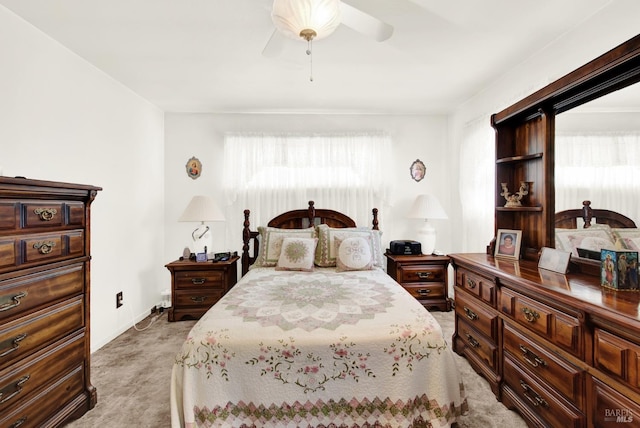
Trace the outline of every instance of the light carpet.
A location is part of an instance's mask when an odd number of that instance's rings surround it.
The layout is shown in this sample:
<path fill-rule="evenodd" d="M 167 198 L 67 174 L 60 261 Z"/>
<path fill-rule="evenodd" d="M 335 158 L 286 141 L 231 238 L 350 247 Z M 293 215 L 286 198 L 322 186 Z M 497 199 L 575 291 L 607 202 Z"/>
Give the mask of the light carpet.
<path fill-rule="evenodd" d="M 91 362 L 92 383 L 97 388 L 98 404 L 81 418 L 68 424 L 68 428 L 170 427 L 170 411 L 169 404 L 171 367 L 175 356 L 195 321 L 168 322 L 165 312 L 148 328 L 140 332 L 133 327 L 94 353 Z M 461 418 L 459 428 L 485 428 L 496 427 L 523 428 L 528 426 L 518 414 L 507 409 L 497 401 L 487 382 L 474 371 L 465 359 L 456 355 L 456 360 L 468 393 L 469 413 Z M 434 312 L 433 316 L 438 320 L 449 343 L 454 329 L 454 312 Z M 138 324 L 138 330 L 147 326 L 151 317 Z"/>

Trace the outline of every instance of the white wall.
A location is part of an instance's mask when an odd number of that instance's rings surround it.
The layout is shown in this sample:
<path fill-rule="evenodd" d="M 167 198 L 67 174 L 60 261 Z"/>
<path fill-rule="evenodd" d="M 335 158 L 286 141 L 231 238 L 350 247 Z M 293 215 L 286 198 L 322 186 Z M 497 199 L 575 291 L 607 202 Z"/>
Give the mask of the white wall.
<path fill-rule="evenodd" d="M 433 193 L 439 198 L 445 210 L 451 212 L 451 202 L 455 195 L 450 192 L 450 176 L 458 172 L 447 168 L 448 164 L 444 160 L 450 158 L 447 130 L 447 118 L 443 116 L 387 116 L 365 115 L 305 115 L 171 114 L 167 114 L 165 120 L 165 183 L 167 204 L 165 213 L 166 233 L 165 262 L 176 259 L 190 240 L 190 235 L 195 225 L 176 221 L 193 195 L 204 193 L 213 196 L 222 204 L 223 199 L 220 187 L 216 184 L 222 179 L 222 158 L 224 133 L 237 131 L 274 132 L 370 131 L 374 130 L 388 132 L 393 142 L 393 158 L 390 162 L 388 174 L 392 181 L 390 207 L 379 207 L 382 217 L 380 226 L 385 243 L 395 239 L 415 239 L 415 232 L 421 225 L 420 220 L 411 220 L 404 218 L 416 195 L 422 193 Z M 221 223 L 212 225 L 214 236 L 214 250 L 240 251 L 242 243 L 242 224 L 236 225 Z M 438 232 L 437 248 L 448 253 L 457 248 L 451 238 L 452 223 L 446 220 L 432 221 Z M 203 165 L 202 176 L 196 180 L 189 179 L 185 170 L 186 161 L 193 156 L 199 158 Z M 426 178 L 416 183 L 409 174 L 409 166 L 417 159 L 423 160 L 427 168 Z M 306 208 L 307 201 L 300 201 L 300 208 Z"/>
<path fill-rule="evenodd" d="M 6 176 L 25 176 L 29 178 L 96 185 L 103 188 L 92 206 L 91 350 L 95 351 L 131 326 L 132 319 L 148 315 L 153 302 L 159 302 L 164 270 L 161 263 L 164 245 L 163 220 L 164 190 L 163 112 L 141 98 L 0 5 L 0 118 L 0 166 Z M 116 311 L 114 294 L 123 290 L 125 305 Z"/>

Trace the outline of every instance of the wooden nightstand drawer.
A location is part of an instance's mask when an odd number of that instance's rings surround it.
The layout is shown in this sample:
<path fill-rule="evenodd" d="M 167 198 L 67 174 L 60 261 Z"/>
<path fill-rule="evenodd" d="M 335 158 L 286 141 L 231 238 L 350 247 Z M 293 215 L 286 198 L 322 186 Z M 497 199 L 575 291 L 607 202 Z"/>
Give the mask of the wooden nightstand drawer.
<path fill-rule="evenodd" d="M 179 307 L 211 306 L 219 300 L 224 294 L 224 289 L 206 289 L 193 290 L 177 290 L 174 297 L 176 306 Z"/>
<path fill-rule="evenodd" d="M 225 273 L 224 271 L 210 270 L 199 270 L 197 271 L 176 271 L 175 276 L 176 288 L 180 289 L 185 288 L 224 288 L 224 277 Z"/>
<path fill-rule="evenodd" d="M 403 288 L 404 288 L 415 298 L 419 300 L 433 298 L 443 298 L 445 294 L 444 286 L 442 284 L 434 283 L 426 283 L 422 284 L 402 284 Z"/>
<path fill-rule="evenodd" d="M 445 268 L 442 266 L 418 265 L 402 265 L 398 267 L 400 275 L 400 283 L 406 286 L 406 283 L 427 282 L 443 282 L 445 279 Z"/>

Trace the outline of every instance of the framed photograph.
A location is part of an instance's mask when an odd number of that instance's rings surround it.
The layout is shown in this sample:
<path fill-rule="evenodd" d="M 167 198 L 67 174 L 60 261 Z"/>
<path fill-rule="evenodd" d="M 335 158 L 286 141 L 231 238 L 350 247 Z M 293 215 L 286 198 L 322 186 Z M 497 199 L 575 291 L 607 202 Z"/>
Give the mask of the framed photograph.
<path fill-rule="evenodd" d="M 495 251 L 495 257 L 499 257 L 518 260 L 520 255 L 521 237 L 522 232 L 518 230 L 499 229 L 497 232 Z"/>
<path fill-rule="evenodd" d="M 567 272 L 568 264 L 570 259 L 571 253 L 554 249 L 554 248 L 543 247 L 541 253 L 539 261 L 538 266 L 541 269 L 549 270 L 557 273 L 564 274 Z"/>
<path fill-rule="evenodd" d="M 185 166 L 186 167 L 186 171 L 189 177 L 195 180 L 196 179 L 201 175 L 202 167 L 200 160 L 195 157 L 191 157 L 187 162 Z"/>
<path fill-rule="evenodd" d="M 412 178 L 417 182 L 421 181 L 425 176 L 426 174 L 426 167 L 424 163 L 418 159 L 411 164 L 410 169 L 410 173 Z"/>

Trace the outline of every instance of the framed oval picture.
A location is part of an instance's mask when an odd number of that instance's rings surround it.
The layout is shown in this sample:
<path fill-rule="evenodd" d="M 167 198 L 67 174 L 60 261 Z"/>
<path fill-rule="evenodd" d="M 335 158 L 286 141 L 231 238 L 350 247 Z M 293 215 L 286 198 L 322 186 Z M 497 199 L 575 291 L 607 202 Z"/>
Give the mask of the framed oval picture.
<path fill-rule="evenodd" d="M 410 169 L 410 173 L 412 178 L 417 182 L 421 181 L 425 176 L 426 172 L 426 167 L 424 163 L 418 159 L 411 164 Z"/>
<path fill-rule="evenodd" d="M 186 165 L 186 171 L 189 177 L 193 179 L 197 179 L 200 175 L 202 170 L 202 165 L 200 161 L 195 157 L 191 157 L 188 161 Z"/>

